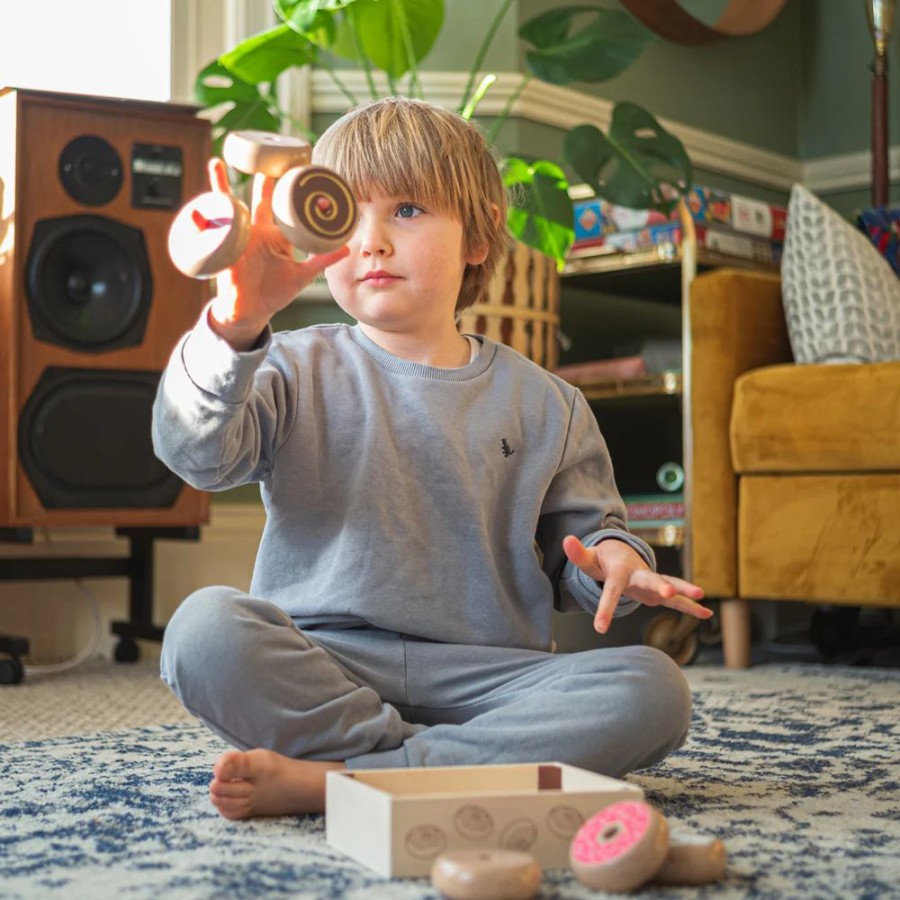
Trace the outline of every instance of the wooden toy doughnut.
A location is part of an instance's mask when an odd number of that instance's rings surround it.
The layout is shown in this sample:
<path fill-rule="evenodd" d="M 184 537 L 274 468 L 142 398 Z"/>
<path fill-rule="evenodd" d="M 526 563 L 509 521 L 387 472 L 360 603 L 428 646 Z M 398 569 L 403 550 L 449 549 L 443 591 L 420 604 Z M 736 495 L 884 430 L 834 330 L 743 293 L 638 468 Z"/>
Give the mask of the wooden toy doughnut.
<path fill-rule="evenodd" d="M 438 856 L 432 864 L 431 877 L 433 887 L 450 900 L 527 900 L 536 895 L 540 886 L 542 875 L 541 867 L 531 855 L 517 851 L 492 849 L 451 851 Z"/>
<path fill-rule="evenodd" d="M 629 891 L 638 887 L 653 877 L 664 861 L 668 847 L 668 826 L 663 814 L 642 801 L 624 801 L 606 807 L 590 818 L 578 831 L 572 841 L 569 855 L 571 868 L 581 882 L 592 889 L 606 891 Z"/>
<path fill-rule="evenodd" d="M 721 879 L 725 873 L 727 856 L 723 841 L 708 835 L 684 832 L 674 829 L 670 833 L 668 853 L 661 867 L 654 877 L 655 881 L 669 885 L 699 885 L 715 882 Z"/>
<path fill-rule="evenodd" d="M 223 157 L 229 166 L 249 174 L 261 174 L 278 179 L 273 194 L 273 217 L 285 237 L 295 246 L 309 253 L 323 253 L 340 248 L 349 240 L 357 224 L 357 205 L 350 188 L 337 173 L 323 167 L 310 165 L 311 145 L 303 139 L 269 132 L 247 130 L 230 133 L 223 143 Z M 235 263 L 246 247 L 250 229 L 250 214 L 246 204 L 223 192 L 207 192 L 191 200 L 176 216 L 169 233 L 169 254 L 177 269 L 193 278 L 208 278 Z"/>
<path fill-rule="evenodd" d="M 281 231 L 292 244 L 313 253 L 325 253 L 343 246 L 348 241 L 356 227 L 357 211 L 355 199 L 346 183 L 334 171 L 318 166 L 299 166 L 289 170 L 277 182 L 272 198 L 273 216 Z"/>
<path fill-rule="evenodd" d="M 196 197 L 183 207 L 174 220 L 170 229 L 168 239 L 168 250 L 175 267 L 192 278 L 209 278 L 235 262 L 243 252 L 250 234 L 250 214 L 246 205 L 229 194 L 218 192 L 207 192 Z"/>
<path fill-rule="evenodd" d="M 239 171 L 248 174 L 263 174 L 277 179 L 294 166 L 308 165 L 311 160 L 311 145 L 304 139 L 270 132 L 251 130 L 245 130 L 229 133 L 223 142 L 222 154 L 226 163 Z"/>

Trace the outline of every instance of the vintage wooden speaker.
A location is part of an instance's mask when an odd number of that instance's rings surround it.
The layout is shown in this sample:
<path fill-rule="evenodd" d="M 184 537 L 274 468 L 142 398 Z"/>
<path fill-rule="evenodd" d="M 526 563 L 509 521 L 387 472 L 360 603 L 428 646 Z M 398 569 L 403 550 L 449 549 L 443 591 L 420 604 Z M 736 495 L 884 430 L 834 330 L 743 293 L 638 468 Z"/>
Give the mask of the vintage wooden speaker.
<path fill-rule="evenodd" d="M 206 522 L 209 497 L 188 487 L 154 457 L 150 436 L 151 411 L 159 376 L 178 338 L 194 324 L 207 298 L 208 286 L 179 274 L 169 260 L 166 243 L 171 221 L 185 200 L 206 188 L 206 162 L 210 153 L 209 125 L 185 105 L 100 98 L 22 90 L 0 92 L 0 446 L 0 527 L 26 527 L 47 525 L 182 526 Z"/>

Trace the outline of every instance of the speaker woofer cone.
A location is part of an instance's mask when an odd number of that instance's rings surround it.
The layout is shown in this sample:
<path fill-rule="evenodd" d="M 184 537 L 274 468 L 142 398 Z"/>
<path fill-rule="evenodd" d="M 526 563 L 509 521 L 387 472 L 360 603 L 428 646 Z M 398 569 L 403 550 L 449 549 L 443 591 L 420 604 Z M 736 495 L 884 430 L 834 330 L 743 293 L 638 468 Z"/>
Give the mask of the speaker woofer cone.
<path fill-rule="evenodd" d="M 42 374 L 23 407 L 19 423 L 18 446 L 21 464 L 45 509 L 148 508 L 171 507 L 184 485 L 153 453 L 151 434 L 152 409 L 160 376 L 156 371 L 98 370 L 49 367 Z"/>
<path fill-rule="evenodd" d="M 78 215 L 37 221 L 26 265 L 26 289 L 35 336 L 48 342 L 89 352 L 98 352 L 141 344 L 152 298 L 152 280 L 142 231 L 104 217 Z"/>

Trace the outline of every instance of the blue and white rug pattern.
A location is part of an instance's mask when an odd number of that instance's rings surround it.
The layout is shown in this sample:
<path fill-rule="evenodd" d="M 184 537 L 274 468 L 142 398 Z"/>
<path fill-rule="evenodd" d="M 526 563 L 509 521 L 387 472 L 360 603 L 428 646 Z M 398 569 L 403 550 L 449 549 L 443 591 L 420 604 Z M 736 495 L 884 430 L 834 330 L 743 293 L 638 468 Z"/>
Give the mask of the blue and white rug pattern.
<path fill-rule="evenodd" d="M 661 898 L 900 898 L 900 671 L 777 665 L 738 673 L 715 669 L 687 673 L 695 693 L 695 723 L 688 743 L 661 766 L 631 776 L 673 822 L 717 835 L 724 840 L 729 854 L 729 871 L 723 883 L 702 888 L 645 887 L 636 895 Z M 196 898 L 347 898 L 373 900 L 437 897 L 426 880 L 386 880 L 327 846 L 322 816 L 231 822 L 220 818 L 206 797 L 211 764 L 225 746 L 199 724 L 180 724 L 0 746 L 0 899 L 77 898 L 129 900 Z M 546 871 L 541 896 L 545 900 L 603 897 L 580 885 L 567 870 Z"/>

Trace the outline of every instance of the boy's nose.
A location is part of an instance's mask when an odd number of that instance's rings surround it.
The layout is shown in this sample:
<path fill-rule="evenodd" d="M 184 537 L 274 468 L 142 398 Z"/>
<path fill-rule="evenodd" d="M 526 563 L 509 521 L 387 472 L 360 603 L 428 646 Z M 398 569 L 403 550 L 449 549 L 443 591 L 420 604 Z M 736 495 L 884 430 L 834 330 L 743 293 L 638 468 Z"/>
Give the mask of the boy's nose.
<path fill-rule="evenodd" d="M 375 222 L 361 220 L 357 229 L 356 235 L 360 242 L 360 251 L 363 256 L 380 256 L 389 255 L 391 251 L 391 244 L 384 228 Z"/>

